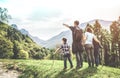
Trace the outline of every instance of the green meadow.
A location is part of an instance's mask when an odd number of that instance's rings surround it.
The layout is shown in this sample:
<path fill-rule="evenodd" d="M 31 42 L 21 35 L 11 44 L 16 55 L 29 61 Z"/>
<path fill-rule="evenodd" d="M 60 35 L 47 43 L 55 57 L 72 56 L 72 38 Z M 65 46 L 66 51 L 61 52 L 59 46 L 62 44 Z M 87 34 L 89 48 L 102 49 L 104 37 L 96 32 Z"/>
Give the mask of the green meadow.
<path fill-rule="evenodd" d="M 109 67 L 105 66 L 101 66 L 101 65 L 97 67 L 92 68 L 88 68 L 87 62 L 86 64 L 84 61 L 84 65 L 83 68 L 82 68 L 78 70 L 75 69 L 76 62 L 74 61 L 73 60 L 74 66 L 75 67 L 71 69 L 69 68 L 69 64 L 68 62 L 68 66 L 67 70 L 63 70 L 63 61 L 55 60 L 12 60 L 4 59 L 0 59 L 0 63 L 1 61 L 4 65 L 4 67 L 10 70 L 16 70 L 21 73 L 19 77 L 20 78 L 120 78 L 120 69 L 116 68 Z"/>

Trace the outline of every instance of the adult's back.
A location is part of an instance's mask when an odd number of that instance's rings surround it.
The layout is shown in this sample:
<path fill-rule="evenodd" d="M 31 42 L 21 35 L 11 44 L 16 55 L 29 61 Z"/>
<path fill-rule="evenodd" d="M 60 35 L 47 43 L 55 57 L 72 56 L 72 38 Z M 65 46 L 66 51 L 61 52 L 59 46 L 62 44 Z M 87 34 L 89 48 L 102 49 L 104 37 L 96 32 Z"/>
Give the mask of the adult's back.
<path fill-rule="evenodd" d="M 75 41 L 77 42 L 81 42 L 82 41 L 83 33 L 82 28 L 81 30 L 78 26 L 77 29 L 76 27 L 74 33 L 75 31 Z"/>

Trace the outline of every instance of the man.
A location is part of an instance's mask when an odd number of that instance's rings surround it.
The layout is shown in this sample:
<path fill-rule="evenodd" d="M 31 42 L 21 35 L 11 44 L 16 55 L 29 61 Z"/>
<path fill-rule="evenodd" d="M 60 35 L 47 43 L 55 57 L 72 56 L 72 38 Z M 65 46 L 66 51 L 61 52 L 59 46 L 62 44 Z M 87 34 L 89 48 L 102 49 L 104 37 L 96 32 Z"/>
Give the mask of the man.
<path fill-rule="evenodd" d="M 75 20 L 77 21 L 74 21 L 74 26 L 70 26 L 66 24 L 63 24 L 64 26 L 71 29 L 72 33 L 73 40 L 72 47 L 72 51 L 76 56 L 76 63 L 77 61 L 76 69 L 78 69 L 82 67 L 83 65 L 83 60 L 82 56 L 83 50 L 83 43 L 82 45 L 83 41 L 82 42 L 83 38 L 83 33 L 82 29 L 80 29 L 78 25 L 79 25 L 79 21 Z"/>

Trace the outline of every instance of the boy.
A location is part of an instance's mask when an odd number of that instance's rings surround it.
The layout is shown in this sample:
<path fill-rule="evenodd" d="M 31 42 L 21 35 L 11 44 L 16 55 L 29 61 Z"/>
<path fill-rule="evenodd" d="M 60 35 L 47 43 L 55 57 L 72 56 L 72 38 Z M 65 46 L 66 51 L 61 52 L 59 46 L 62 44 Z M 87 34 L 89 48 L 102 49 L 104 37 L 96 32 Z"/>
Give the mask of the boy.
<path fill-rule="evenodd" d="M 59 51 L 61 49 L 62 49 L 64 60 L 64 69 L 63 70 L 67 69 L 67 60 L 68 58 L 71 68 L 73 68 L 73 66 L 70 53 L 70 47 L 67 43 L 67 39 L 65 38 L 64 38 L 62 39 L 63 43 L 60 48 L 58 48 L 55 52 L 55 53 Z"/>

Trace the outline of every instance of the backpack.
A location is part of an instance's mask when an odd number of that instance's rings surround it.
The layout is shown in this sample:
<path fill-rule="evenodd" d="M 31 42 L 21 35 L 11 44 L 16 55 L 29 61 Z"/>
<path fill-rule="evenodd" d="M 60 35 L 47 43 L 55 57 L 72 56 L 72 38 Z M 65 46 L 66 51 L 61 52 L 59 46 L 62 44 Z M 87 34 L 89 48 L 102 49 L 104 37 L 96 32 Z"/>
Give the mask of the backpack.
<path fill-rule="evenodd" d="M 82 36 L 83 38 L 83 33 L 82 29 L 78 28 L 75 28 L 75 32 L 74 30 L 75 34 L 75 39 L 77 42 L 81 42 Z"/>

